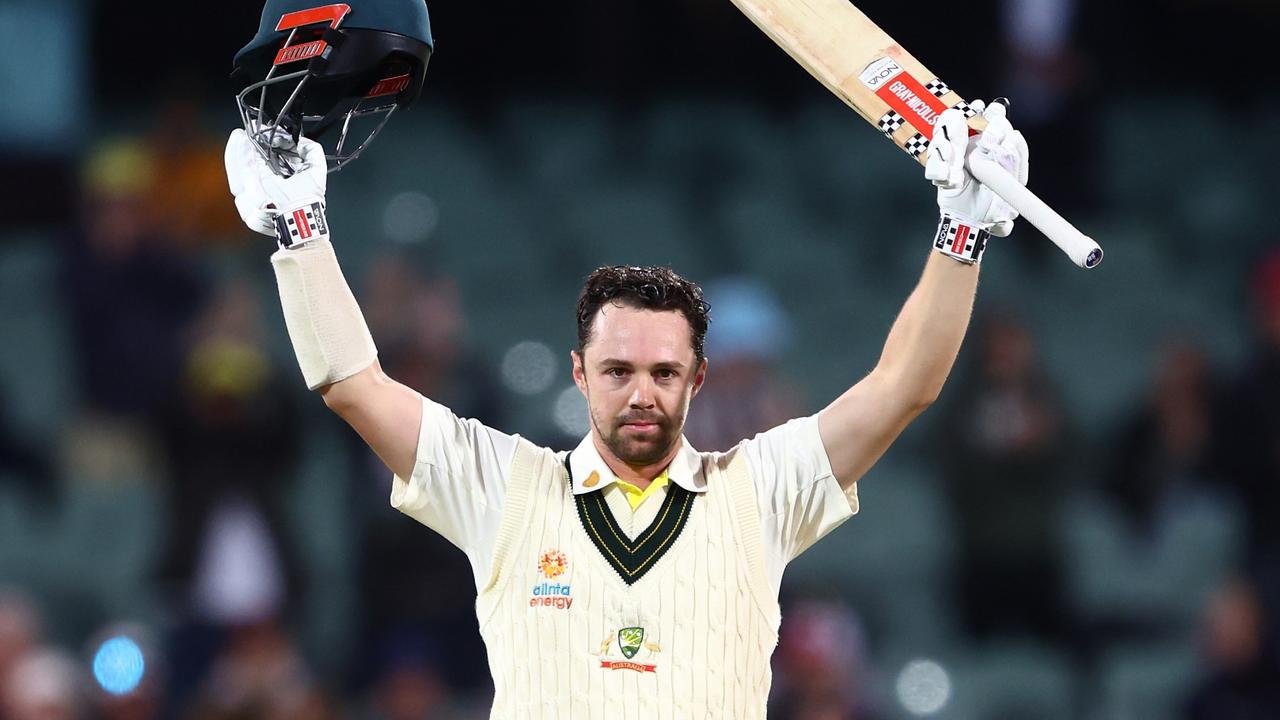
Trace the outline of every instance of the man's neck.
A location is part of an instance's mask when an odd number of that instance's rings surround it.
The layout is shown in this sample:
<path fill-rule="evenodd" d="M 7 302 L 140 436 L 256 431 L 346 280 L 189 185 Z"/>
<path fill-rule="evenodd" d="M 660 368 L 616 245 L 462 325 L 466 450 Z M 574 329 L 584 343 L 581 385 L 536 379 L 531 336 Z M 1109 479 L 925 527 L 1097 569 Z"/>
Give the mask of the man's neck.
<path fill-rule="evenodd" d="M 628 483 L 642 490 L 646 489 L 672 462 L 682 447 L 683 438 L 678 438 L 670 451 L 658 462 L 641 466 L 633 466 L 617 458 L 604 443 L 594 429 L 591 435 L 593 444 L 601 458 L 618 479 Z"/>

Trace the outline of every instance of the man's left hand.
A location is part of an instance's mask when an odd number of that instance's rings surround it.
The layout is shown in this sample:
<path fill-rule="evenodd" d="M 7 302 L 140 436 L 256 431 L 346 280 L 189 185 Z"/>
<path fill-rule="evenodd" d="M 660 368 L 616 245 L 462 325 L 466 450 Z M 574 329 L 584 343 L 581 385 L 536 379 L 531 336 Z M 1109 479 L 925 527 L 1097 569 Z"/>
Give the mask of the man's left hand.
<path fill-rule="evenodd" d="M 1002 199 L 975 179 L 965 167 L 965 161 L 971 153 L 980 153 L 997 162 L 1024 185 L 1028 181 L 1029 155 L 1026 142 L 1021 133 L 1014 129 L 1006 117 L 1006 104 L 997 100 L 987 107 L 980 99 L 970 104 L 982 113 L 988 122 L 986 131 L 970 138 L 965 116 L 960 110 L 953 108 L 944 111 L 937 122 L 929 148 L 925 174 L 938 188 L 937 199 L 941 213 L 966 224 L 986 229 L 994 236 L 1007 237 L 1019 213 Z"/>
<path fill-rule="evenodd" d="M 252 231 L 277 238 L 283 248 L 328 236 L 327 219 L 323 217 L 327 182 L 327 168 L 324 148 L 318 143 L 304 137 L 300 139 L 293 175 L 286 178 L 276 174 L 269 164 L 242 129 L 236 128 L 229 137 L 224 157 L 229 186 L 242 219 Z M 288 218 L 300 210 L 307 225 L 305 233 L 297 223 L 290 225 Z"/>

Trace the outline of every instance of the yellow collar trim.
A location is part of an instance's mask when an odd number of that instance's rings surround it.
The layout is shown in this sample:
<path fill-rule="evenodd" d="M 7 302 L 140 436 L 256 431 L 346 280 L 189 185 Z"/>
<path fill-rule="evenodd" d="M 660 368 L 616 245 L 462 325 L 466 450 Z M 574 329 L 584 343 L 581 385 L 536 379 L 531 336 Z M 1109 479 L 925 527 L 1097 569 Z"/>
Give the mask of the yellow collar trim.
<path fill-rule="evenodd" d="M 620 479 L 616 479 L 616 484 L 624 493 L 632 510 L 635 511 L 644 501 L 664 488 L 669 483 L 669 471 L 665 470 L 657 477 L 643 490 L 636 486 Z"/>

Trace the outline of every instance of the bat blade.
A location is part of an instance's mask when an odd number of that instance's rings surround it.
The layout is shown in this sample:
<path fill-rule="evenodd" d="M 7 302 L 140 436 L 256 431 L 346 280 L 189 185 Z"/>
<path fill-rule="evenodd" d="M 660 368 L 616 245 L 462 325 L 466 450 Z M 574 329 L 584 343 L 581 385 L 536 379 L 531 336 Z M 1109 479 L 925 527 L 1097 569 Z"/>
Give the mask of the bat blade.
<path fill-rule="evenodd" d="M 956 107 L 964 112 L 973 131 L 985 130 L 986 121 L 957 93 L 923 65 L 861 11 L 846 0 L 731 0 L 739 9 L 807 71 L 915 160 L 924 165 L 936 118 L 947 108 Z M 1093 240 L 1084 235 L 1027 190 L 1018 193 L 1011 186 L 1017 182 L 1000 168 L 983 167 L 984 181 L 998 193 L 1002 187 L 1015 197 L 1002 197 L 1054 242 L 1080 267 L 1092 268 L 1101 261 L 1102 251 Z"/>
<path fill-rule="evenodd" d="M 855 6 L 844 0 L 731 0 L 734 4 L 779 46 L 838 97 L 922 164 L 938 113 L 957 104 L 966 109 L 968 104 Z M 976 131 L 985 128 L 985 121 L 971 112 L 970 124 Z"/>

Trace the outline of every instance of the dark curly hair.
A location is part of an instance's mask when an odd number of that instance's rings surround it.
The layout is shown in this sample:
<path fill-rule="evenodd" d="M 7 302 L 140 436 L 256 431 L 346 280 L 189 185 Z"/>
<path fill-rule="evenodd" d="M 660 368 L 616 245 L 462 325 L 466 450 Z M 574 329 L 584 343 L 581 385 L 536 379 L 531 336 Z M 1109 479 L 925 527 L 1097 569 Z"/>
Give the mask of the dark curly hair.
<path fill-rule="evenodd" d="M 704 300 L 702 288 L 677 274 L 669 268 L 653 266 L 608 266 L 598 268 L 587 277 L 577 303 L 578 352 L 583 352 L 591 337 L 593 321 L 598 310 L 606 302 L 642 309 L 662 311 L 679 311 L 689 323 L 692 336 L 692 345 L 698 364 L 704 359 L 704 343 L 710 320 L 710 305 Z"/>

